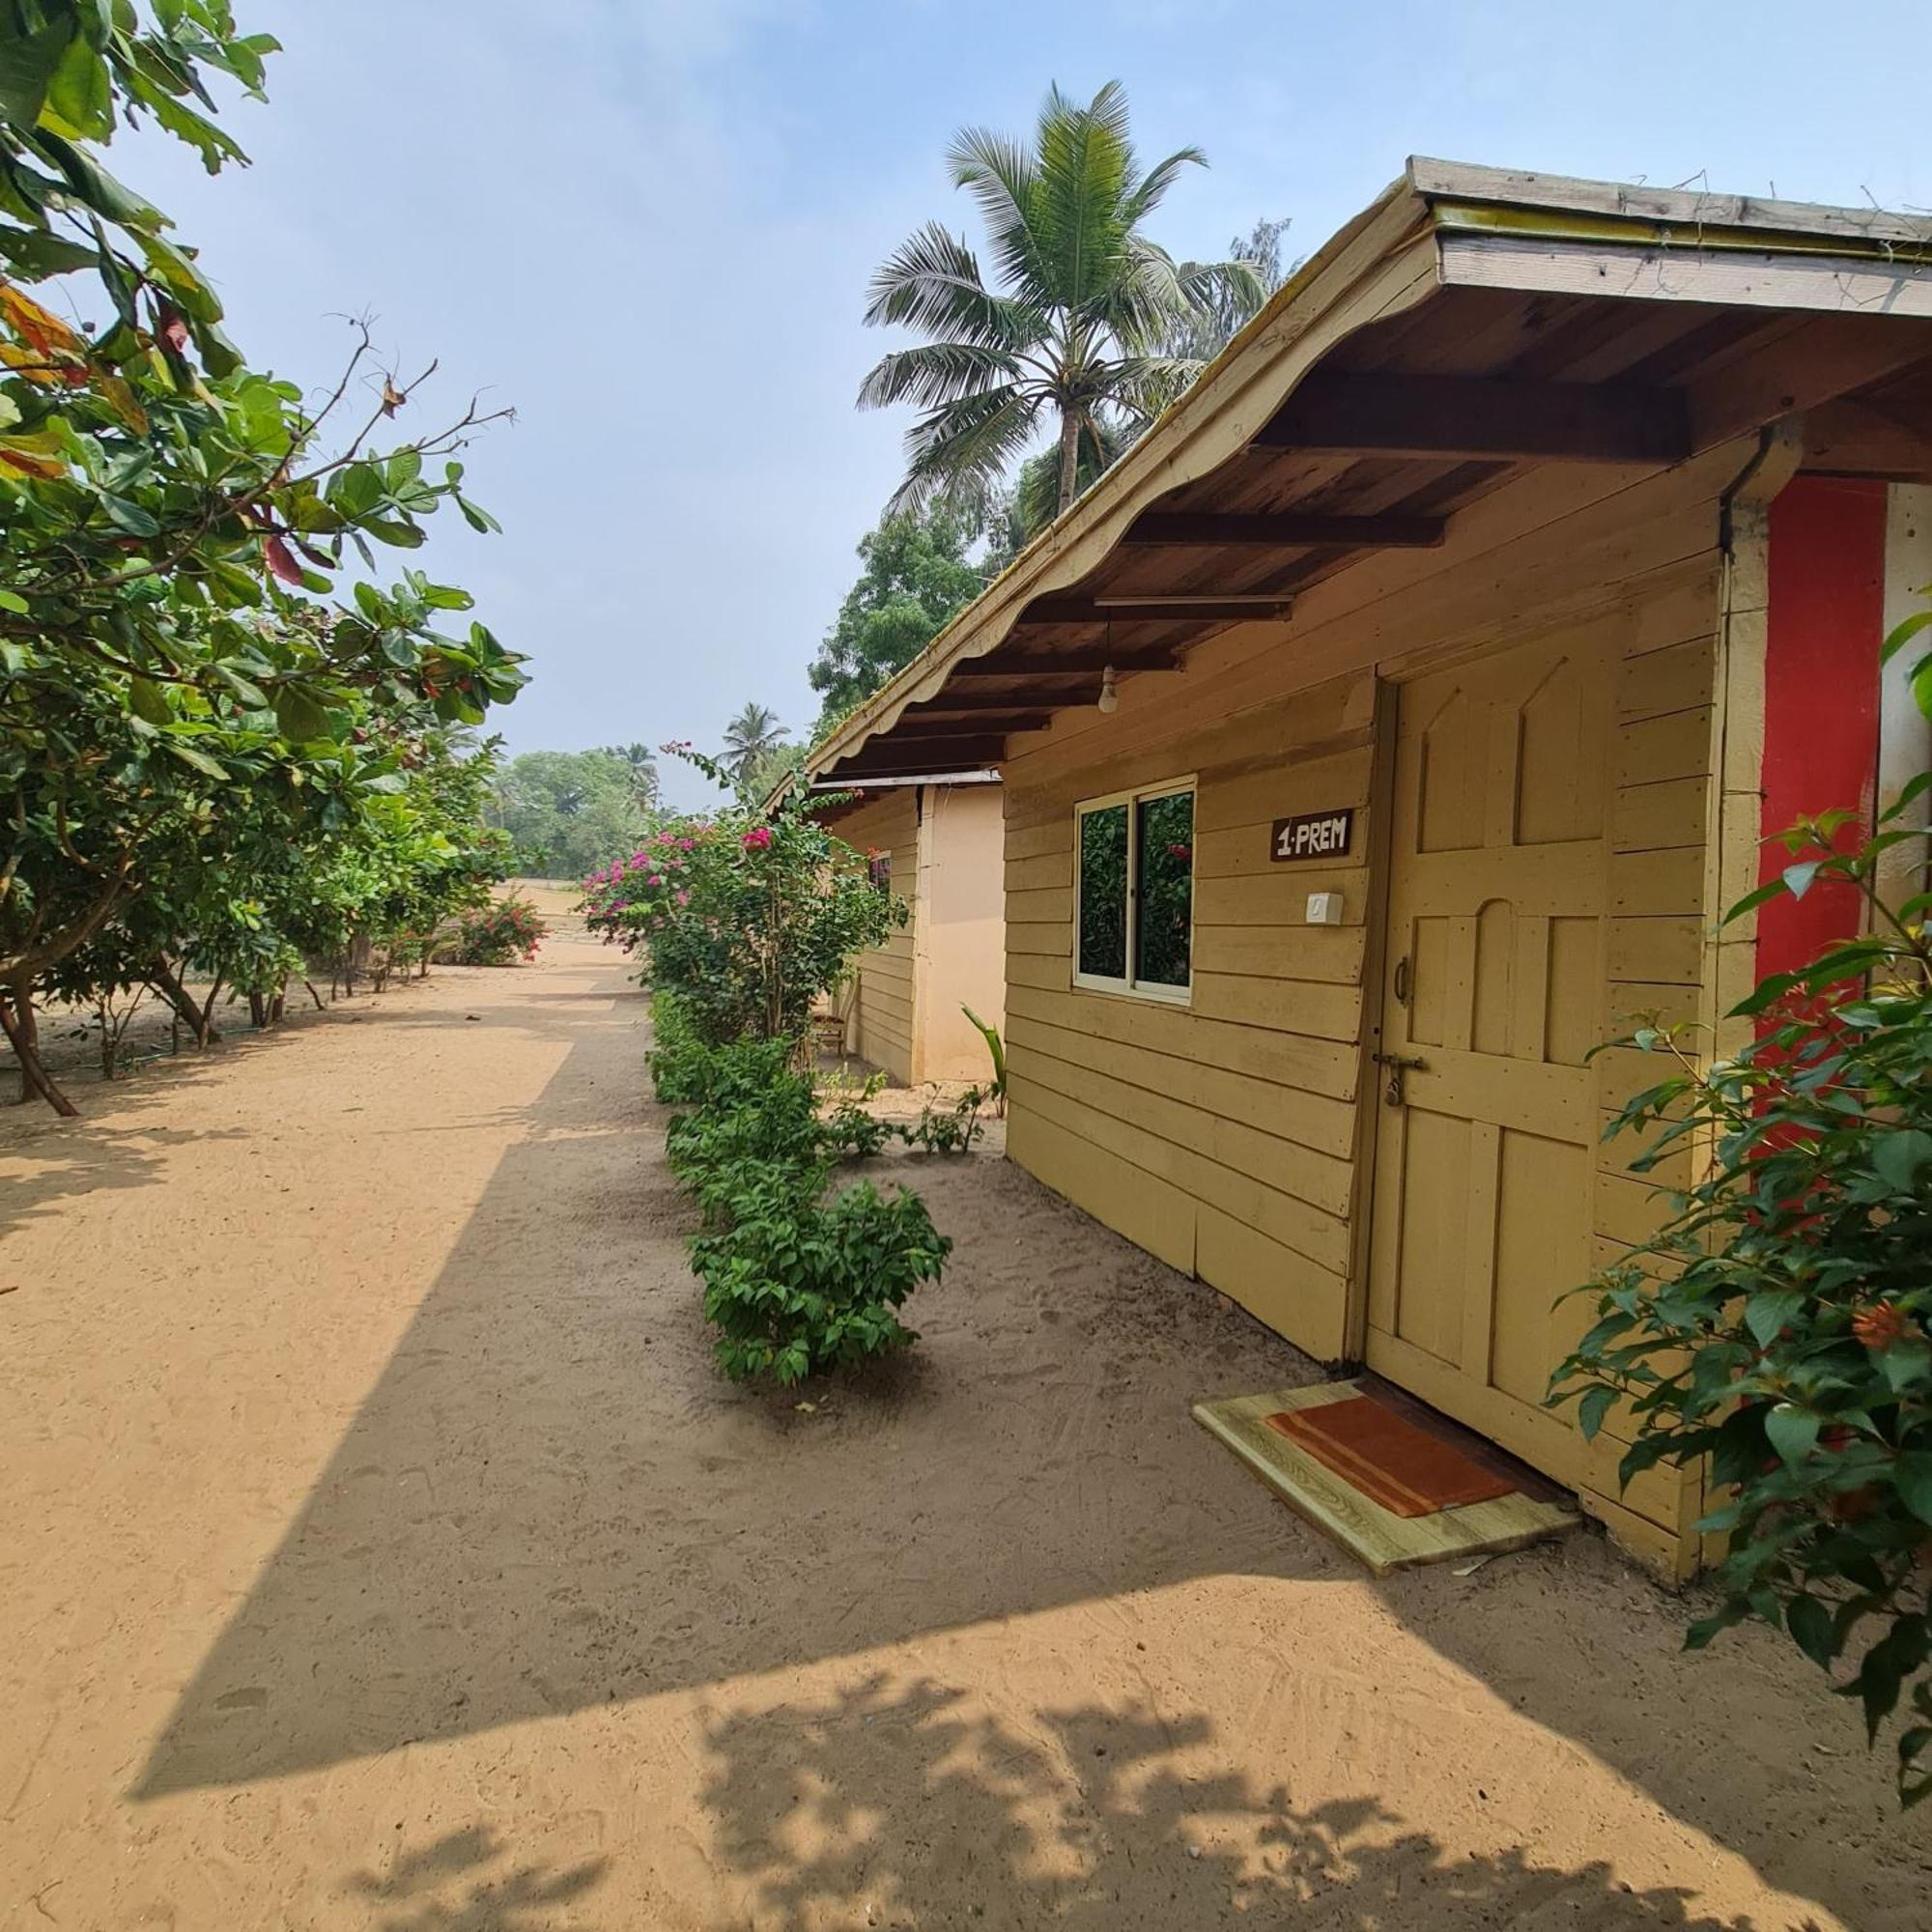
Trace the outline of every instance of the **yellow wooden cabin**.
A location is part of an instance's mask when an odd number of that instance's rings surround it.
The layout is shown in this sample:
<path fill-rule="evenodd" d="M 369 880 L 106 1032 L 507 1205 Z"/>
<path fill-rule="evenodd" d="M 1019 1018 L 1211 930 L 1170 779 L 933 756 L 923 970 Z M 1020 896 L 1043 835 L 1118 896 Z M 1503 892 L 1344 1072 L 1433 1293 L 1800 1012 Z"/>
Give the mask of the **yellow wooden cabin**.
<path fill-rule="evenodd" d="M 992 1073 L 987 1043 L 965 1010 L 997 1027 L 1005 1021 L 1003 820 L 998 773 L 983 771 L 877 782 L 832 793 L 820 818 L 867 863 L 876 883 L 904 900 L 909 919 L 884 945 L 860 954 L 852 981 L 837 994 L 835 1009 L 843 1020 L 843 1047 L 902 1084 L 987 1081 Z"/>
<path fill-rule="evenodd" d="M 1548 1372 L 1586 1315 L 1556 1296 L 1655 1226 L 1660 1206 L 1602 1128 L 1642 1056 L 1586 1056 L 1637 1012 L 1702 1019 L 1720 1044 L 1765 953 L 1805 935 L 1715 922 L 1758 880 L 1763 833 L 1924 760 L 1923 724 L 1876 668 L 1882 622 L 1932 569 L 1923 535 L 1932 462 L 1932 223 L 1913 216 L 1605 185 L 1421 160 L 1315 255 L 1137 446 L 815 755 L 817 781 L 861 784 L 996 766 L 1003 778 L 1010 1156 L 1110 1227 L 1227 1293 L 1318 1359 L 1366 1364 L 1571 1487 L 1633 1549 L 1676 1575 L 1695 1567 L 1700 1478 L 1659 1467 L 1620 1493 L 1614 1432 L 1592 1445 L 1543 1405 Z M 902 799 L 864 837 L 908 851 Z"/>

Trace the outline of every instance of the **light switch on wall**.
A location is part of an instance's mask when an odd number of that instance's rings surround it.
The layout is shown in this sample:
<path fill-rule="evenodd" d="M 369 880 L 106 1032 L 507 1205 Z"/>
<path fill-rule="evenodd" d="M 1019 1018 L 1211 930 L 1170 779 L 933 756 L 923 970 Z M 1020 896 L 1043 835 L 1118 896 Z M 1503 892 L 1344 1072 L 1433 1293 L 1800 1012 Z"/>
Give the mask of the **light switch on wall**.
<path fill-rule="evenodd" d="M 1343 922 L 1344 901 L 1341 893 L 1310 893 L 1306 904 L 1306 922 L 1311 924 L 1325 925 L 1340 925 Z"/>

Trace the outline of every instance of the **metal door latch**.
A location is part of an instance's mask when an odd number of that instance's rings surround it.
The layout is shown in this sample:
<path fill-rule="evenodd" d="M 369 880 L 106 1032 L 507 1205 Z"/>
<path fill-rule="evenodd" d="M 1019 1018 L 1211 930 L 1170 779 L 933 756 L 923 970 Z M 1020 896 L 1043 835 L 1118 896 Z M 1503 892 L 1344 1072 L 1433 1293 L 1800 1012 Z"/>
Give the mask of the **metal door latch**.
<path fill-rule="evenodd" d="M 1406 1070 L 1426 1070 L 1426 1062 L 1419 1058 L 1380 1052 L 1372 1055 L 1373 1063 L 1387 1068 L 1388 1078 L 1384 1095 L 1385 1103 L 1391 1107 L 1399 1107 L 1405 1103 L 1403 1077 Z"/>

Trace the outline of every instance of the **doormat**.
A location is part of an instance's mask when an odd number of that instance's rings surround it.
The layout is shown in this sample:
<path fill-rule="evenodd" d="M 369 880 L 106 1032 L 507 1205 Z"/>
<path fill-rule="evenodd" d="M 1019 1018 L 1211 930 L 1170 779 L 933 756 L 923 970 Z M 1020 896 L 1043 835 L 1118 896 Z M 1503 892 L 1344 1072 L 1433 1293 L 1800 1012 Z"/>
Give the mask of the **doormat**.
<path fill-rule="evenodd" d="M 1505 1473 L 1482 1466 L 1449 1440 L 1422 1429 L 1367 1394 L 1267 1414 L 1264 1424 L 1303 1447 L 1321 1463 L 1386 1510 L 1408 1520 L 1449 1508 L 1490 1501 L 1513 1492 L 1517 1487 Z"/>
<path fill-rule="evenodd" d="M 1465 1452 L 1454 1425 L 1434 1416 L 1427 1428 L 1354 1380 L 1198 1403 L 1193 1416 L 1306 1520 L 1350 1551 L 1378 1576 L 1408 1566 L 1514 1549 L 1572 1528 L 1581 1520 L 1576 1506 L 1525 1469 L 1518 1477 L 1507 1458 L 1474 1438 Z"/>

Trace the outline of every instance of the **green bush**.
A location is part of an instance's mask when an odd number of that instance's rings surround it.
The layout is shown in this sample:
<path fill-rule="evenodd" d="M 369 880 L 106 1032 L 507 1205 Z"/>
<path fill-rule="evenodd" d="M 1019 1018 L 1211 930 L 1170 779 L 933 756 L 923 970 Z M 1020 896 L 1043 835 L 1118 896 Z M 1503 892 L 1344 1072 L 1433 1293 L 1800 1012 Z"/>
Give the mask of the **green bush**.
<path fill-rule="evenodd" d="M 734 1380 L 771 1374 L 783 1385 L 909 1345 L 918 1338 L 898 1318 L 898 1310 L 920 1283 L 938 1278 L 952 1242 L 936 1231 L 923 1199 L 902 1189 L 884 1197 L 868 1182 L 859 1182 L 827 1204 L 799 1208 L 794 1196 L 768 1180 L 749 1186 L 736 1200 L 739 1216 L 728 1230 L 692 1242 L 693 1267 L 704 1281 L 706 1317 L 721 1332 L 716 1351 L 722 1368 Z"/>
<path fill-rule="evenodd" d="M 826 1203 L 824 1194 L 835 1160 L 876 1154 L 891 1130 L 850 1099 L 821 1118 L 813 1082 L 797 1068 L 798 1041 L 780 1037 L 711 1048 L 682 1024 L 677 1003 L 659 996 L 659 1042 L 652 1059 L 660 1094 L 672 1094 L 687 1107 L 667 1127 L 667 1158 L 704 1214 L 706 1231 L 691 1242 L 692 1266 L 703 1282 L 706 1318 L 719 1329 L 718 1361 L 734 1380 L 771 1374 L 783 1383 L 910 1344 L 916 1337 L 896 1313 L 920 1282 L 937 1278 L 951 1243 L 935 1232 L 923 1201 L 902 1191 L 888 1199 L 864 1182 Z"/>
<path fill-rule="evenodd" d="M 1691 1647 L 1750 1617 L 1779 1626 L 1822 1668 L 1856 1660 L 1840 1692 L 1860 1699 L 1871 1741 L 1905 1697 L 1915 1718 L 1897 1741 L 1899 1794 L 1910 1804 L 1932 1793 L 1932 1621 L 1926 1597 L 1932 1567 L 1932 947 L 1925 928 L 1932 894 L 1889 905 L 1878 885 L 1880 856 L 1908 839 L 1923 854 L 1926 834 L 1908 828 L 1905 810 L 1932 784 L 1928 774 L 1880 817 L 1878 835 L 1854 853 L 1834 850 L 1849 812 L 1804 822 L 1785 837 L 1793 863 L 1728 915 L 1734 920 L 1781 894 L 1802 896 L 1823 882 L 1843 895 L 1850 937 L 1800 972 L 1771 977 L 1736 1011 L 1756 1021 L 1759 1036 L 1733 1058 L 1704 1065 L 1673 1030 L 1649 1026 L 1624 1043 L 1668 1058 L 1674 1070 L 1627 1105 L 1614 1125 L 1650 1134 L 1639 1170 L 1682 1149 L 1715 1145 L 1716 1159 L 1654 1242 L 1591 1284 L 1600 1318 L 1557 1373 L 1551 1402 L 1578 1399 L 1580 1427 L 1593 1435 L 1618 1406 L 1634 1438 L 1621 1464 L 1624 1482 L 1661 1461 L 1682 1465 L 1709 1456 L 1719 1504 L 1698 1527 L 1727 1537 L 1720 1609 L 1690 1631 Z"/>

